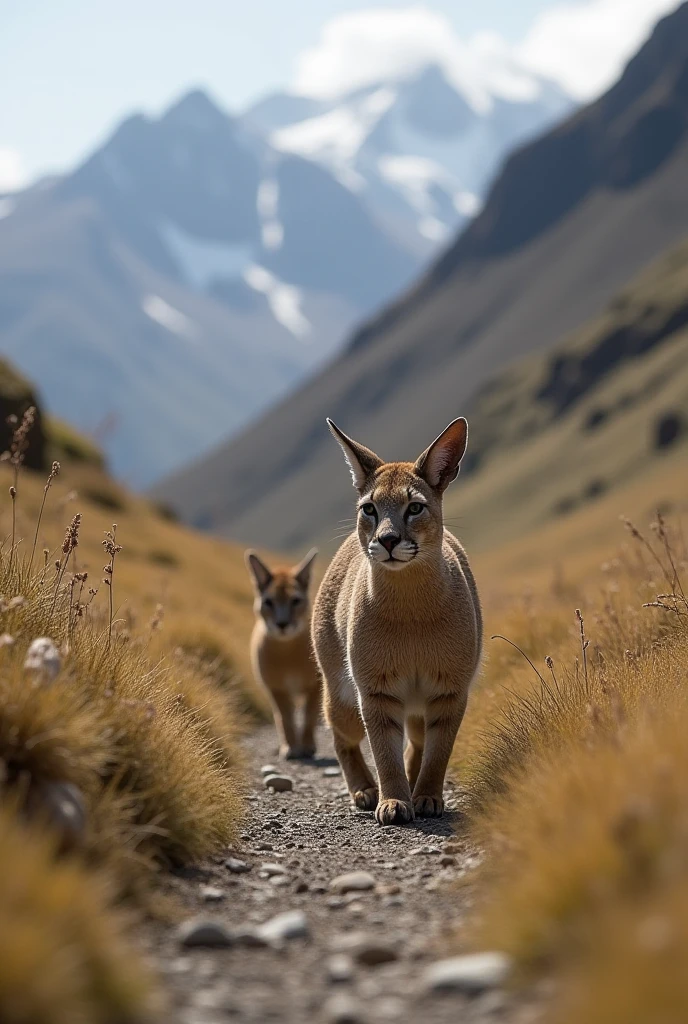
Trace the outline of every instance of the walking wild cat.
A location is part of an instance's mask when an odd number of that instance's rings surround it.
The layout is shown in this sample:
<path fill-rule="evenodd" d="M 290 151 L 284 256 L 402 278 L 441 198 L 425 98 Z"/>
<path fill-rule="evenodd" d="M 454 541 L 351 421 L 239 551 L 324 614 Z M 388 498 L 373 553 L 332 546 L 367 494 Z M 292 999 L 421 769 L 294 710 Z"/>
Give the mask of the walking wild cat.
<path fill-rule="evenodd" d="M 466 707 L 469 687 L 479 665 L 482 639 L 482 615 L 476 586 L 466 555 L 458 540 L 443 526 L 442 494 L 456 477 L 467 445 L 467 421 L 462 418 L 453 421 L 414 463 L 386 463 L 367 448 L 348 437 L 329 419 L 328 424 L 345 455 L 358 493 L 356 530 L 342 544 L 323 579 L 314 605 L 313 642 L 325 685 L 325 712 L 352 800 L 358 808 L 374 810 L 380 825 L 401 824 L 420 816 L 440 816 L 443 811 L 443 785 L 450 753 Z M 377 772 L 375 780 L 359 748 L 367 731 Z"/>
<path fill-rule="evenodd" d="M 275 724 L 280 740 L 280 753 L 288 759 L 313 756 L 316 748 L 315 733 L 321 706 L 321 680 L 312 653 L 310 630 L 310 610 L 309 589 L 312 566 L 317 552 L 313 548 L 296 568 L 271 570 L 253 551 L 246 551 L 246 563 L 254 584 L 256 595 L 254 606 L 256 618 L 251 640 L 251 658 L 255 676 L 267 689 L 272 701 Z M 301 727 L 297 722 L 297 709 L 302 708 L 303 720 Z"/>

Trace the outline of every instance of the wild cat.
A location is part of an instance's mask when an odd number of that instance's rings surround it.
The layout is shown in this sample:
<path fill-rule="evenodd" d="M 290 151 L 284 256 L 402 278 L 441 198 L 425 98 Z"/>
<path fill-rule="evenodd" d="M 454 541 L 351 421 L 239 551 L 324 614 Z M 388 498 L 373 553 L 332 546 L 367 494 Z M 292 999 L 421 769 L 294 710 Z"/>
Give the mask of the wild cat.
<path fill-rule="evenodd" d="M 271 570 L 254 551 L 246 551 L 246 563 L 254 584 L 256 594 L 254 608 L 256 619 L 251 639 L 251 659 L 256 679 L 266 687 L 272 700 L 275 725 L 280 739 L 280 753 L 288 759 L 314 756 L 316 748 L 315 731 L 321 710 L 321 680 L 312 652 L 310 629 L 311 610 L 309 592 L 312 567 L 317 551 L 313 548 L 297 567 Z M 296 714 L 299 707 L 303 709 L 302 726 L 297 725 Z"/>
<path fill-rule="evenodd" d="M 440 816 L 443 812 L 443 786 L 448 761 L 466 706 L 469 688 L 478 668 L 482 642 L 482 614 L 475 581 L 462 545 L 443 525 L 442 497 L 446 487 L 456 478 L 467 443 L 467 421 L 462 418 L 453 421 L 414 463 L 386 463 L 367 448 L 345 435 L 331 420 L 327 421 L 347 460 L 358 494 L 356 530 L 341 545 L 322 582 L 314 606 L 312 633 L 316 654 L 325 684 L 325 715 L 333 731 L 335 747 L 354 805 L 373 810 L 380 825 L 403 824 L 418 816 Z M 368 735 L 377 773 L 375 780 L 359 748 L 365 731 Z"/>

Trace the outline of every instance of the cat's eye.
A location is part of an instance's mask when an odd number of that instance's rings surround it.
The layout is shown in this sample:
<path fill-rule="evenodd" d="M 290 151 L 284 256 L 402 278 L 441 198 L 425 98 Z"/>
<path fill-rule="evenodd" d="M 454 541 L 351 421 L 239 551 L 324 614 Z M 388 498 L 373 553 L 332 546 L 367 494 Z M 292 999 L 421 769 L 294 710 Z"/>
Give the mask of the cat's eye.
<path fill-rule="evenodd" d="M 292 607 L 297 607 L 303 603 L 303 598 L 299 597 L 294 597 L 291 601 Z"/>
<path fill-rule="evenodd" d="M 410 503 L 407 511 L 410 516 L 416 516 L 422 513 L 425 507 L 423 503 L 415 501 Z"/>
<path fill-rule="evenodd" d="M 376 512 L 375 506 L 372 502 L 368 502 L 361 505 L 361 510 L 365 515 L 370 517 L 375 516 Z"/>
<path fill-rule="evenodd" d="M 265 608 L 272 609 L 274 603 L 272 599 L 270 598 L 267 598 L 263 599 L 263 605 Z"/>

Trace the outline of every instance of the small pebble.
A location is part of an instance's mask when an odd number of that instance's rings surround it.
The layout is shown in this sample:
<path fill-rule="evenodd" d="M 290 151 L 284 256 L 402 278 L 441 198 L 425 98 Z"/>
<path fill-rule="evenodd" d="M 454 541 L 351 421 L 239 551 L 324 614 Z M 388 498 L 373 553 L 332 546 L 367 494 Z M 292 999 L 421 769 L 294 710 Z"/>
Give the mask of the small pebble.
<path fill-rule="evenodd" d="M 226 927 L 217 921 L 201 919 L 200 918 L 188 921 L 182 924 L 178 931 L 178 938 L 181 945 L 187 947 L 221 948 L 231 946 L 233 942 L 233 936 Z"/>
<path fill-rule="evenodd" d="M 261 936 L 270 942 L 277 943 L 288 940 L 307 937 L 309 933 L 308 921 L 305 914 L 299 910 L 294 910 L 279 914 L 262 925 L 260 929 Z"/>
<path fill-rule="evenodd" d="M 259 875 L 262 877 L 272 877 L 278 875 L 285 875 L 287 871 L 284 865 L 276 863 L 265 863 L 260 866 Z"/>
<path fill-rule="evenodd" d="M 265 947 L 269 945 L 269 941 L 262 935 L 260 928 L 248 926 L 239 927 L 234 933 L 234 939 L 237 944 L 248 947 Z"/>
<path fill-rule="evenodd" d="M 444 854 L 440 856 L 439 863 L 443 867 L 455 866 L 457 862 L 456 857 L 452 855 Z"/>
<path fill-rule="evenodd" d="M 331 766 L 324 769 L 323 775 L 326 777 L 337 777 L 341 776 L 341 769 L 335 766 Z"/>
<path fill-rule="evenodd" d="M 367 891 L 375 888 L 375 879 L 370 873 L 363 871 L 356 871 L 338 876 L 331 881 L 330 888 L 339 893 L 358 892 Z"/>
<path fill-rule="evenodd" d="M 348 995 L 338 994 L 327 1001 L 324 1008 L 325 1020 L 330 1024 L 363 1024 L 364 1019 L 362 1015 L 358 1003 Z"/>
<path fill-rule="evenodd" d="M 231 857 L 224 861 L 224 865 L 232 874 L 242 874 L 251 871 L 251 865 L 241 860 Z"/>
<path fill-rule="evenodd" d="M 426 990 L 437 992 L 448 991 L 460 991 L 469 994 L 475 994 L 503 985 L 511 969 L 511 959 L 504 954 L 497 952 L 488 952 L 454 957 L 436 962 L 426 969 L 423 980 Z"/>
<path fill-rule="evenodd" d="M 331 956 L 326 963 L 326 973 L 328 981 L 332 984 L 338 984 L 350 982 L 354 975 L 354 963 L 350 956 L 342 953 Z"/>
<path fill-rule="evenodd" d="M 277 766 L 271 764 L 267 764 L 260 767 L 261 775 L 265 776 L 278 773 L 279 770 Z"/>
<path fill-rule="evenodd" d="M 293 780 L 290 776 L 275 774 L 270 774 L 264 777 L 264 787 L 275 792 L 288 792 L 293 790 L 294 786 Z"/>
<path fill-rule="evenodd" d="M 366 966 L 377 966 L 381 964 L 393 962 L 398 959 L 398 953 L 395 947 L 389 943 L 361 932 L 354 932 L 339 936 L 337 943 L 339 951 L 347 954 L 356 962 Z"/>
<path fill-rule="evenodd" d="M 206 902 L 218 902 L 224 899 L 226 894 L 223 889 L 211 886 L 202 886 L 200 890 L 201 898 Z"/>

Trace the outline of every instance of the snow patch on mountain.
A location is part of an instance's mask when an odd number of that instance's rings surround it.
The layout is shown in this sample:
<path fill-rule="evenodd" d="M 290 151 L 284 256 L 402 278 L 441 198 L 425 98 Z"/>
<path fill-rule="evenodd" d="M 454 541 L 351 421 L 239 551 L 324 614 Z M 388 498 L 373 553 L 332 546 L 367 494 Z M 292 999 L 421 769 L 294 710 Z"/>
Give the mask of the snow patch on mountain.
<path fill-rule="evenodd" d="M 249 243 L 229 243 L 197 238 L 186 232 L 177 225 L 167 221 L 159 224 L 159 232 L 186 282 L 197 289 L 204 289 L 219 280 L 239 279 L 253 258 L 253 246 Z"/>
<path fill-rule="evenodd" d="M 142 310 L 149 318 L 175 335 L 191 340 L 197 340 L 198 332 L 196 325 L 190 318 L 171 305 L 159 295 L 151 294 L 144 297 L 142 301 Z"/>
<path fill-rule="evenodd" d="M 243 277 L 247 284 L 256 291 L 264 295 L 276 320 L 294 336 L 300 339 L 306 339 L 311 332 L 311 324 L 301 310 L 301 304 L 303 299 L 302 292 L 297 288 L 282 282 L 266 269 L 256 264 L 250 264 L 243 273 Z"/>
<path fill-rule="evenodd" d="M 261 238 L 263 246 L 268 250 L 275 250 L 281 247 L 284 237 L 284 229 L 278 218 L 279 206 L 279 186 L 277 180 L 273 178 L 266 178 L 261 181 L 257 194 L 257 210 L 261 223 Z"/>

